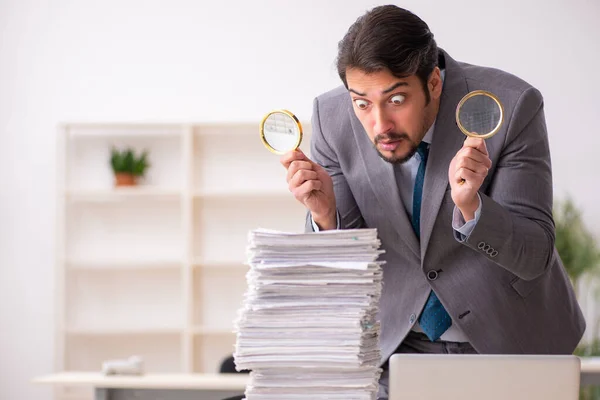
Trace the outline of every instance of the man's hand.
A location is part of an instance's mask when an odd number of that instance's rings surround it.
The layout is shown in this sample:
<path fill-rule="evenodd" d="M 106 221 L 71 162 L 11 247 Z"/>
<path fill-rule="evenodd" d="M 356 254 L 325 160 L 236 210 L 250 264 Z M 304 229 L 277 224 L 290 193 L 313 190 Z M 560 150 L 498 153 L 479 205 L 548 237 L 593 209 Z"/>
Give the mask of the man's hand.
<path fill-rule="evenodd" d="M 488 173 L 491 166 L 491 162 L 484 139 L 467 137 L 462 147 L 451 161 L 448 174 L 450 184 L 452 190 L 451 194 L 453 201 L 460 211 L 466 221 L 474 219 L 475 212 L 479 206 L 479 199 L 477 193 Z"/>
<path fill-rule="evenodd" d="M 335 229 L 337 225 L 336 212 L 336 205 L 332 179 L 326 171 L 319 165 L 310 160 L 300 149 L 283 154 L 280 160 L 281 164 L 287 169 L 287 175 L 286 179 L 290 190 L 296 199 L 304 205 L 310 212 L 315 223 L 323 230 L 331 229 Z"/>

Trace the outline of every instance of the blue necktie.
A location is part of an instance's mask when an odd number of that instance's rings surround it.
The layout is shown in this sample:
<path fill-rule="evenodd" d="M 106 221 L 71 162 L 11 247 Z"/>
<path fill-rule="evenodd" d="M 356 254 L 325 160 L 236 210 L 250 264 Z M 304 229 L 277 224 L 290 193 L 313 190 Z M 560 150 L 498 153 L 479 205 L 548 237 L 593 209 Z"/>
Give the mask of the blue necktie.
<path fill-rule="evenodd" d="M 419 319 L 419 323 L 424 332 L 432 342 L 437 340 L 452 324 L 452 320 L 434 292 L 432 290 L 426 303 Z M 421 142 L 418 147 L 417 151 L 422 160 L 417 172 L 414 188 L 412 222 L 413 228 L 418 238 L 420 237 L 420 217 L 422 193 L 428 152 L 427 143 Z"/>

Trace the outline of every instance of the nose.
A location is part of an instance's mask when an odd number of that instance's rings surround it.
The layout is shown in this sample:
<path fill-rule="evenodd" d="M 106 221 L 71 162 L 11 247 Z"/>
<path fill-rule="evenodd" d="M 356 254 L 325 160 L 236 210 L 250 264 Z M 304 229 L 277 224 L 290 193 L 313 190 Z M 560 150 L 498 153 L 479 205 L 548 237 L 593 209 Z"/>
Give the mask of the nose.
<path fill-rule="evenodd" d="M 375 108 L 373 114 L 374 115 L 373 120 L 373 131 L 376 135 L 388 133 L 389 131 L 393 130 L 393 123 L 391 119 L 387 117 L 386 113 L 380 108 Z"/>

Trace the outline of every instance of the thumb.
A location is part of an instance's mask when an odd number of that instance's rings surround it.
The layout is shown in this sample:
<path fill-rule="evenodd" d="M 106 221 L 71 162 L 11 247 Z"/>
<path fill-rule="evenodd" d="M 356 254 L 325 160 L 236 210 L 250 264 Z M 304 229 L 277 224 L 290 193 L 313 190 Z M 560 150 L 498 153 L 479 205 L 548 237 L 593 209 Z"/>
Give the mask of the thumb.
<path fill-rule="evenodd" d="M 487 146 L 485 140 L 483 139 L 479 139 L 478 138 L 479 142 L 477 146 L 477 149 L 481 152 L 486 155 L 489 155 L 487 150 Z"/>

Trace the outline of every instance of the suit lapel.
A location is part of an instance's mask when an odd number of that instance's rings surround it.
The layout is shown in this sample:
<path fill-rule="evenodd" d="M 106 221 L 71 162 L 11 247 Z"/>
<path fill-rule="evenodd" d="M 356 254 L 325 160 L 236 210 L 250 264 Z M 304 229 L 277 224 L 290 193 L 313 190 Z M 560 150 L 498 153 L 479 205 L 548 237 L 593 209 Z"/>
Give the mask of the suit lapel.
<path fill-rule="evenodd" d="M 438 114 L 430 148 L 424 183 L 421 218 L 421 246 L 420 257 L 424 258 L 436 218 L 448 184 L 448 170 L 451 160 L 462 146 L 466 138 L 459 129 L 455 121 L 455 115 L 456 107 L 463 96 L 468 93 L 468 87 L 459 65 L 444 52 L 446 67 L 446 75 L 440 103 L 440 108 Z"/>
<path fill-rule="evenodd" d="M 391 216 L 390 220 L 397 221 L 392 224 L 409 247 L 417 257 L 420 257 L 419 243 L 410 222 L 401 199 L 395 177 L 393 165 L 381 159 L 374 148 L 363 127 L 350 107 L 349 113 L 356 142 L 365 167 L 366 174 L 372 188 L 379 202 L 386 212 Z"/>

